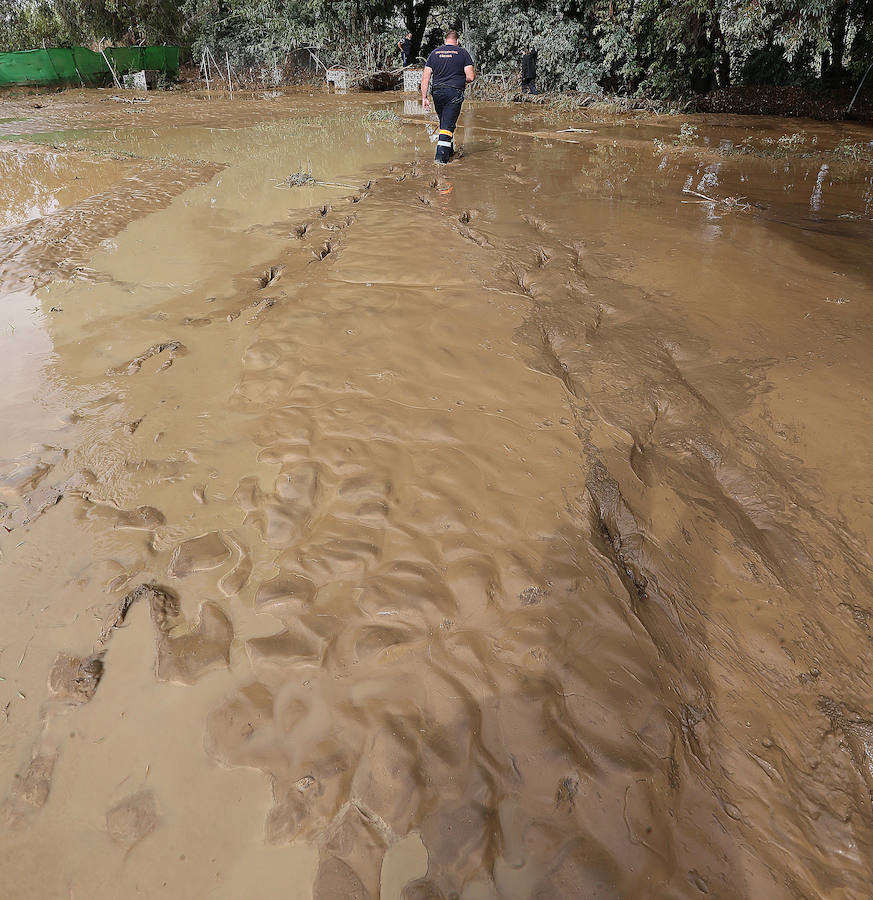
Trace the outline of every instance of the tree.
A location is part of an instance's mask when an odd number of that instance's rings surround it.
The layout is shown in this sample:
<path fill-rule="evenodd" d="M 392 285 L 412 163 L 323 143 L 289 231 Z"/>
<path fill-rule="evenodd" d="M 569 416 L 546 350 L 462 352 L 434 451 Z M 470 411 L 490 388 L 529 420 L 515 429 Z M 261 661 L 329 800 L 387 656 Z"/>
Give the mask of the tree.
<path fill-rule="evenodd" d="M 407 30 L 412 34 L 412 46 L 409 58 L 415 59 L 420 52 L 434 0 L 404 0 L 403 9 L 404 19 Z"/>
<path fill-rule="evenodd" d="M 104 37 L 116 42 L 180 43 L 191 47 L 196 58 L 205 45 L 239 64 L 270 67 L 281 63 L 295 47 L 321 47 L 327 62 L 343 62 L 371 68 L 386 66 L 396 55 L 397 32 L 404 26 L 412 33 L 413 54 L 441 39 L 443 27 L 460 27 L 482 70 L 505 73 L 517 70 L 521 52 L 529 46 L 538 50 L 540 83 L 544 89 L 638 93 L 677 98 L 736 83 L 797 84 L 820 79 L 834 85 L 862 75 L 873 58 L 873 0 L 475 0 L 181 0 L 0 0 L 0 46 L 9 49 L 68 43 L 88 43 Z"/>

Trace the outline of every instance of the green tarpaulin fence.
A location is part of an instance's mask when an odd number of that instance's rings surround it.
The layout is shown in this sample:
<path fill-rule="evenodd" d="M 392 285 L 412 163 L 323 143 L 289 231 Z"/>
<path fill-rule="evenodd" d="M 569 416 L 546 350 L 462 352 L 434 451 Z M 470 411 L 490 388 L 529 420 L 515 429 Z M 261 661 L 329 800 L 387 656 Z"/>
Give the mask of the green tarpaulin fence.
<path fill-rule="evenodd" d="M 111 73 L 102 55 L 83 47 L 53 48 L 18 52 L 0 53 L 0 85 L 31 85 L 48 84 L 101 85 L 111 81 Z M 105 48 L 105 52 L 118 74 L 147 69 L 158 70 L 174 80 L 179 75 L 179 47 L 171 46 Z"/>

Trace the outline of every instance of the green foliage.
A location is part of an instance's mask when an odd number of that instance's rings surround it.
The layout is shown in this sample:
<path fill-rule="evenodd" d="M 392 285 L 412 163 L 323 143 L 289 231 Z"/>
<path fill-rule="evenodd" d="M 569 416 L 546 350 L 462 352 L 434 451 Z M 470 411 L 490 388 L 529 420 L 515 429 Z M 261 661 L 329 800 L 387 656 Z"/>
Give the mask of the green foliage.
<path fill-rule="evenodd" d="M 168 0 L 54 0 L 51 4 L 67 31 L 78 36 L 81 43 L 92 43 L 106 38 L 113 44 L 145 44 L 177 43 L 182 29 L 183 22 L 178 3 Z"/>
<path fill-rule="evenodd" d="M 13 51 L 33 49 L 45 46 L 70 46 L 74 41 L 74 34 L 69 31 L 57 13 L 53 4 L 47 0 L 39 0 L 39 2 L 11 2 L 4 10 L 0 10 L 0 51 Z"/>
<path fill-rule="evenodd" d="M 394 36 L 388 22 L 396 15 L 395 3 L 388 0 L 371 0 L 365 3 L 354 0 L 203 0 L 183 0 L 182 9 L 194 58 L 199 59 L 203 48 L 209 46 L 218 57 L 227 52 L 235 64 L 251 66 L 277 66 L 293 48 L 310 47 L 323 51 L 323 62 L 327 65 L 337 62 L 368 68 L 376 68 L 384 64 L 394 49 Z"/>
<path fill-rule="evenodd" d="M 393 67 L 400 62 L 396 42 L 409 28 L 416 48 L 423 41 L 425 51 L 440 41 L 446 27 L 461 28 L 463 43 L 470 49 L 482 71 L 515 75 L 525 48 L 537 49 L 539 89 L 682 98 L 732 84 L 797 85 L 821 79 L 832 84 L 858 80 L 873 58 L 873 0 L 476 0 L 254 0 L 4 0 L 0 0 L 0 50 L 88 42 L 106 38 L 117 43 L 181 43 L 190 47 L 195 60 L 207 46 L 220 60 L 226 51 L 234 64 L 276 73 L 295 48 L 315 48 L 324 64 L 342 63 L 368 69 Z"/>
<path fill-rule="evenodd" d="M 105 38 L 112 44 L 147 44 L 178 43 L 182 30 L 183 20 L 178 3 L 173 0 L 5 0 L 4 7 L 0 12 L 0 51 L 35 49 L 44 46 L 64 46 L 92 44 Z"/>

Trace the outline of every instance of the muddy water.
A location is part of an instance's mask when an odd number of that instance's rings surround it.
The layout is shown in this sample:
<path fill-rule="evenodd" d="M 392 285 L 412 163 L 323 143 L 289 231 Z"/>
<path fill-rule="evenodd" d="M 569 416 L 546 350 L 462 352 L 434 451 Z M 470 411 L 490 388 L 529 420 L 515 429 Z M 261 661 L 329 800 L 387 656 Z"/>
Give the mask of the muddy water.
<path fill-rule="evenodd" d="M 437 171 L 425 124 L 376 125 L 361 116 L 386 98 L 162 99 L 135 111 L 77 92 L 0 111 L 23 138 L 0 146 L 4 229 L 0 234 L 2 593 L 0 767 L 3 800 L 0 875 L 11 896 L 400 897 L 868 897 L 871 877 L 873 702 L 869 699 L 873 469 L 869 450 L 873 183 L 869 166 L 827 152 L 870 133 L 806 124 L 807 156 L 717 155 L 713 148 L 750 137 L 763 150 L 798 123 L 701 118 L 692 146 L 676 145 L 678 121 L 519 118 L 517 109 L 478 104 L 464 112 L 464 158 Z M 305 169 L 340 186 L 279 187 L 286 174 Z"/>

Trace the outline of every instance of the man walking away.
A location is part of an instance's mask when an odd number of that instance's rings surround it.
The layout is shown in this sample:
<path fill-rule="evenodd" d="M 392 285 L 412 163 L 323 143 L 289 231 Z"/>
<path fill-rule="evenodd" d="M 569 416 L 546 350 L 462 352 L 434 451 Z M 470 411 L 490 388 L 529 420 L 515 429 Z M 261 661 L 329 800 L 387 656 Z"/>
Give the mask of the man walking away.
<path fill-rule="evenodd" d="M 401 50 L 403 65 L 405 67 L 411 63 L 412 40 L 412 36 L 411 32 L 407 32 L 404 40 L 398 41 L 397 46 Z"/>
<path fill-rule="evenodd" d="M 446 35 L 445 44 L 432 51 L 428 57 L 423 74 L 421 86 L 422 105 L 426 109 L 430 108 L 427 94 L 431 78 L 434 106 L 440 121 L 440 127 L 435 158 L 438 163 L 448 163 L 454 154 L 453 135 L 461 111 L 466 85 L 473 82 L 476 76 L 473 60 L 468 52 L 459 45 L 459 37 L 457 31 L 451 30 Z"/>
<path fill-rule="evenodd" d="M 536 87 L 536 81 L 537 51 L 528 47 L 522 57 L 522 92 L 534 95 L 538 93 Z"/>

